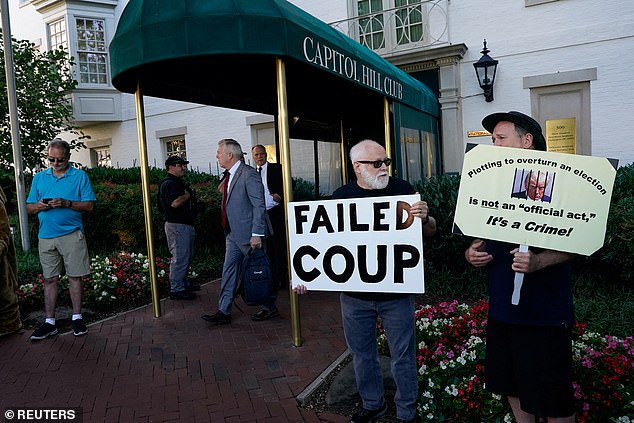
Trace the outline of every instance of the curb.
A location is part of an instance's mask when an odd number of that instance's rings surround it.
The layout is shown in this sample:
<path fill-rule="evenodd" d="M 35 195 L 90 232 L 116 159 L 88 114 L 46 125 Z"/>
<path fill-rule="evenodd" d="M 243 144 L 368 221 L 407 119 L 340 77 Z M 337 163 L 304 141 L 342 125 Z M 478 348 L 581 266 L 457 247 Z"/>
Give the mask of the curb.
<path fill-rule="evenodd" d="M 303 406 L 307 399 L 323 384 L 325 380 L 335 368 L 347 358 L 350 354 L 349 348 L 347 349 L 336 359 L 312 382 L 296 397 L 296 401 Z"/>

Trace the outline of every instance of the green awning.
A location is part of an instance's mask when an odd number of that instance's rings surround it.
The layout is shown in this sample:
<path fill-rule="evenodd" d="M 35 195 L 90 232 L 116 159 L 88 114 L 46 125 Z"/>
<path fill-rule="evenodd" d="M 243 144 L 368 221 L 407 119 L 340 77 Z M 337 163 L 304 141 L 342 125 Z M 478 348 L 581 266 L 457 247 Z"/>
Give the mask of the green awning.
<path fill-rule="evenodd" d="M 123 92 L 133 93 L 140 80 L 145 95 L 271 114 L 276 112 L 275 57 L 285 58 L 287 65 L 289 107 L 302 111 L 325 107 L 334 108 L 343 113 L 355 114 L 354 108 L 365 108 L 365 101 L 378 104 L 384 96 L 436 117 L 438 113 L 438 102 L 434 94 L 423 84 L 376 54 L 319 20 L 284 0 L 130 0 L 121 17 L 110 47 L 110 55 L 113 86 Z"/>

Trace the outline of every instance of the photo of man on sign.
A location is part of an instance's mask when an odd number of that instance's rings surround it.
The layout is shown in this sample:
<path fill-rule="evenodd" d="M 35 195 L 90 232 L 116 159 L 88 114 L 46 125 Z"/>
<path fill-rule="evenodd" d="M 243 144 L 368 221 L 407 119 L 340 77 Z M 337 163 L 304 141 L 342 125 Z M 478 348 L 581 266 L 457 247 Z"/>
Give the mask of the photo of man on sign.
<path fill-rule="evenodd" d="M 521 169 L 517 168 L 515 172 L 513 191 L 511 197 L 516 198 L 529 199 L 543 202 L 550 203 L 552 194 L 554 176 L 556 175 L 547 171 L 528 169 Z"/>

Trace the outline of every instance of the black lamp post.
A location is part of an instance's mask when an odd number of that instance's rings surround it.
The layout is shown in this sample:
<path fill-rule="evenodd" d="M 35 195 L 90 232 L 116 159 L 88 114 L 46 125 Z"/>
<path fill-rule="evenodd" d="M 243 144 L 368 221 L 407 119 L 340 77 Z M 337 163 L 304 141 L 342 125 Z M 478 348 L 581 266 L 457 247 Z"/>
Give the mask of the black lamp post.
<path fill-rule="evenodd" d="M 483 42 L 484 47 L 481 52 L 482 56 L 477 62 L 473 64 L 478 78 L 478 82 L 484 93 L 485 100 L 489 102 L 493 101 L 493 86 L 495 78 L 498 61 L 493 59 L 488 55 L 489 51 L 487 48 L 487 43 L 485 38 Z"/>

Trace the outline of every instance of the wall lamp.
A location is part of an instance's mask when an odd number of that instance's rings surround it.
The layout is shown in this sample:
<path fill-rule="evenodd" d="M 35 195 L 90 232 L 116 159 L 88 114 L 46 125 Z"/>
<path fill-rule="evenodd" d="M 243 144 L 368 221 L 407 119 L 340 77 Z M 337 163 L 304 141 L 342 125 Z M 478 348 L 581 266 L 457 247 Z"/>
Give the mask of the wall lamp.
<path fill-rule="evenodd" d="M 487 43 L 485 38 L 483 42 L 484 47 L 481 52 L 482 56 L 477 62 L 473 64 L 477 75 L 479 85 L 483 89 L 485 100 L 489 102 L 493 101 L 493 88 L 498 61 L 491 58 L 488 54 L 490 52 L 487 48 Z"/>

